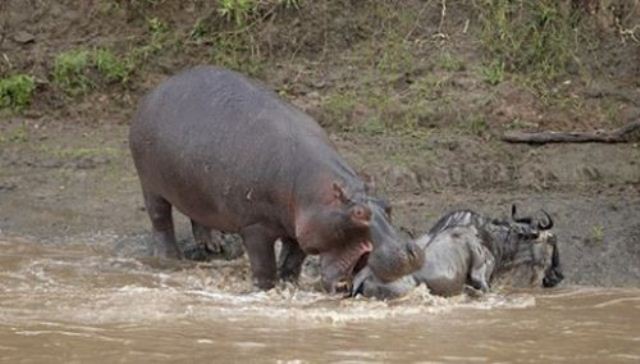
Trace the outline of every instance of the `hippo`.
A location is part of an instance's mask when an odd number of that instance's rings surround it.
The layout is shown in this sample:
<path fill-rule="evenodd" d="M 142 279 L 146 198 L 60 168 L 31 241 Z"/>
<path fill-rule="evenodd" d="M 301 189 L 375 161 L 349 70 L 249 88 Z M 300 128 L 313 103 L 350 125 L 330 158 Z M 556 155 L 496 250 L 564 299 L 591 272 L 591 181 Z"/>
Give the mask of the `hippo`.
<path fill-rule="evenodd" d="M 313 118 L 283 100 L 259 83 L 235 72 L 210 66 L 198 66 L 171 77 L 142 97 L 130 127 L 129 143 L 133 159 L 141 184 L 145 206 L 151 221 L 155 256 L 181 258 L 182 254 L 176 243 L 172 214 L 173 206 L 190 219 L 195 240 L 202 245 L 219 249 L 211 239 L 212 230 L 240 235 L 250 263 L 253 284 L 260 289 L 271 289 L 278 278 L 296 281 L 306 254 L 320 254 L 322 282 L 327 290 L 335 292 L 343 280 L 349 281 L 366 264 L 383 283 L 393 281 L 418 269 L 424 258 L 415 242 L 402 238 L 390 223 L 390 208 L 387 202 L 370 194 L 365 182 L 339 154 L 326 133 Z M 277 265 L 273 243 L 281 240 L 282 248 Z"/>
<path fill-rule="evenodd" d="M 512 222 L 487 218 L 469 210 L 454 211 L 440 218 L 428 233 L 418 239 L 417 243 L 422 249 L 425 256 L 424 264 L 419 270 L 396 281 L 385 283 L 378 279 L 373 271 L 366 267 L 360 271 L 354 280 L 352 295 L 362 294 L 364 296 L 385 299 L 395 298 L 404 295 L 420 284 L 425 284 L 432 294 L 443 296 L 453 296 L 461 293 L 471 286 L 472 292 L 481 294 L 490 291 L 490 283 L 494 280 L 520 275 L 526 284 L 553 287 L 562 281 L 564 277 L 560 267 L 560 259 L 556 236 L 549 231 L 553 226 L 553 219 L 543 210 L 545 220 L 535 221 L 530 217 L 517 217 L 516 205 L 512 205 Z"/>

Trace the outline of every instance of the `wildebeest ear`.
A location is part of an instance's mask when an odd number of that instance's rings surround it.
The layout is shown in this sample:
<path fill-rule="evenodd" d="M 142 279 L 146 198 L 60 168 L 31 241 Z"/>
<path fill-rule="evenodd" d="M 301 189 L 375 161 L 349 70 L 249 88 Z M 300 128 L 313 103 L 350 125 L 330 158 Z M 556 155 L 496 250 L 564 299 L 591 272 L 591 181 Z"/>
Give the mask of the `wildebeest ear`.
<path fill-rule="evenodd" d="M 367 207 L 363 205 L 357 204 L 351 208 L 350 212 L 352 221 L 356 223 L 357 225 L 368 226 L 371 219 L 371 210 Z"/>
<path fill-rule="evenodd" d="M 333 196 L 335 201 L 338 201 L 344 204 L 346 204 L 350 202 L 350 200 L 346 195 L 344 188 L 338 183 L 337 182 L 333 182 L 332 189 L 333 187 Z"/>

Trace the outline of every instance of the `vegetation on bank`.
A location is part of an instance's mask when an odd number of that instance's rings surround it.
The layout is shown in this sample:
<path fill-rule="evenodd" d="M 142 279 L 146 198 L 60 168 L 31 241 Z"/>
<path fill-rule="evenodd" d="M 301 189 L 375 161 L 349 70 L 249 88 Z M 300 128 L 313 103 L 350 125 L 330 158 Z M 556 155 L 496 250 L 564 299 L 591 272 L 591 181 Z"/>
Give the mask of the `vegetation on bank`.
<path fill-rule="evenodd" d="M 29 105 L 33 94 L 36 88 L 34 77 L 26 74 L 15 74 L 4 78 L 0 78 L 0 110 L 6 109 L 19 112 Z"/>
<path fill-rule="evenodd" d="M 52 76 L 54 84 L 68 95 L 73 97 L 86 94 L 100 85 L 110 85 L 116 83 L 126 86 L 134 69 L 134 64 L 132 60 L 128 58 L 122 59 L 118 57 L 110 50 L 106 48 L 98 48 L 91 51 L 82 49 L 74 49 L 58 54 L 55 59 L 53 67 Z"/>
<path fill-rule="evenodd" d="M 601 66 L 593 53 L 608 30 L 622 47 L 640 47 L 640 23 L 631 15 L 640 14 L 636 0 L 496 0 L 409 2 L 401 8 L 393 1 L 220 0 L 216 1 L 187 1 L 197 9 L 190 17 L 192 24 L 185 24 L 185 15 L 176 20 L 176 3 L 163 0 L 102 0 L 95 16 L 107 19 L 129 19 L 127 25 L 139 30 L 120 41 L 63 50 L 46 61 L 49 73 L 36 75 L 43 85 L 36 90 L 33 77 L 24 74 L 17 87 L 15 78 L 8 87 L 8 75 L 0 81 L 0 108 L 19 112 L 42 94 L 62 91 L 68 104 L 94 92 L 139 93 L 148 74 L 159 69 L 167 73 L 192 63 L 209 63 L 231 68 L 258 78 L 274 78 L 274 70 L 285 69 L 288 76 L 271 83 L 283 97 L 294 98 L 302 93 L 317 104 L 314 114 L 325 126 L 333 129 L 378 134 L 389 132 L 419 135 L 436 126 L 453 125 L 480 136 L 489 128 L 483 108 L 495 101 L 500 85 L 508 81 L 530 90 L 542 100 L 569 108 L 580 108 L 571 97 L 556 92 L 559 83 L 574 80 L 589 83 Z M 340 82 L 317 80 L 301 91 L 298 79 L 302 73 L 319 72 L 323 67 L 331 69 Z M 487 90 L 481 98 L 465 99 L 464 88 L 478 80 Z M 615 114 L 617 105 L 602 106 L 604 113 Z M 461 39 L 467 46 L 457 47 Z"/>

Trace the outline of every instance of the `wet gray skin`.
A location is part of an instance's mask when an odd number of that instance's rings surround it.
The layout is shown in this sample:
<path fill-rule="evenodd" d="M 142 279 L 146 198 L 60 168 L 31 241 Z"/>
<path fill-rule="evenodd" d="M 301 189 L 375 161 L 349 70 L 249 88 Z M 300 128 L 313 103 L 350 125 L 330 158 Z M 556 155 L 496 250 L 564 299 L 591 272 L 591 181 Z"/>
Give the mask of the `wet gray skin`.
<path fill-rule="evenodd" d="M 237 73 L 213 67 L 196 67 L 168 79 L 141 100 L 130 130 L 130 145 L 152 227 L 157 256 L 182 258 L 176 243 L 171 212 L 173 207 L 190 217 L 195 240 L 212 251 L 221 249 L 211 238 L 211 229 L 240 234 L 251 265 L 254 284 L 263 290 L 273 287 L 277 278 L 296 280 L 306 254 L 320 254 L 323 259 L 323 275 L 326 287 L 332 291 L 343 278 L 350 279 L 358 262 L 363 265 L 368 255 L 370 268 L 384 281 L 393 281 L 421 267 L 423 258 L 415 243 L 401 239 L 390 224 L 384 203 L 369 196 L 362 180 L 338 153 L 322 128 L 309 116 L 282 100 L 271 91 Z M 276 266 L 274 242 L 280 238 L 283 244 L 279 270 Z"/>
<path fill-rule="evenodd" d="M 548 287 L 556 286 L 564 278 L 560 266 L 560 260 L 556 236 L 549 231 L 553 225 L 551 218 L 545 213 L 546 221 L 535 221 L 531 218 L 517 218 L 514 205 L 512 212 L 513 221 L 500 221 L 485 218 L 472 211 L 459 211 L 450 213 L 441 218 L 427 234 L 417 240 L 417 244 L 424 249 L 425 260 L 423 266 L 417 271 L 391 283 L 382 282 L 368 266 L 362 269 L 355 278 L 352 294 L 387 299 L 403 296 L 420 284 L 425 284 L 433 295 L 450 296 L 462 293 L 467 287 L 482 292 L 488 292 L 492 281 L 506 278 L 519 281 L 519 284 Z"/>

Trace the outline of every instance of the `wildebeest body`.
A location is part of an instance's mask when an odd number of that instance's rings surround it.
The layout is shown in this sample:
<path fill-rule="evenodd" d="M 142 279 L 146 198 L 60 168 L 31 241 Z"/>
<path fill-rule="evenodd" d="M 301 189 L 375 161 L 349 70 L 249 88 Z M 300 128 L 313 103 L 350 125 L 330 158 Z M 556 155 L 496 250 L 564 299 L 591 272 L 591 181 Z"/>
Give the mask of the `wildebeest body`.
<path fill-rule="evenodd" d="M 513 209 L 514 222 L 509 222 L 486 218 L 472 211 L 466 210 L 452 212 L 439 219 L 429 232 L 417 240 L 419 247 L 423 249 L 425 260 L 422 267 L 414 273 L 395 282 L 384 284 L 376 280 L 375 275 L 365 269 L 355 279 L 354 292 L 381 298 L 393 298 L 404 294 L 419 284 L 426 284 L 432 294 L 447 296 L 459 294 L 468 286 L 486 292 L 490 289 L 490 284 L 496 277 L 510 273 L 514 268 L 525 267 L 531 274 L 526 278 L 533 284 L 540 284 L 546 287 L 555 286 L 563 279 L 555 236 L 548 231 L 553 226 L 550 217 L 547 224 L 535 223 L 529 218 L 517 219 Z"/>

